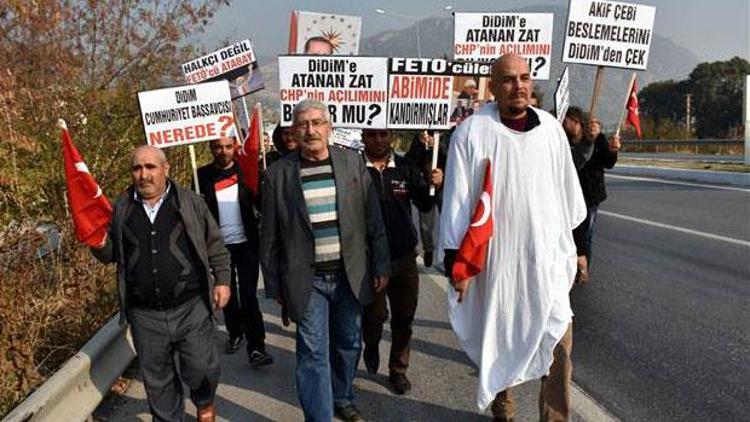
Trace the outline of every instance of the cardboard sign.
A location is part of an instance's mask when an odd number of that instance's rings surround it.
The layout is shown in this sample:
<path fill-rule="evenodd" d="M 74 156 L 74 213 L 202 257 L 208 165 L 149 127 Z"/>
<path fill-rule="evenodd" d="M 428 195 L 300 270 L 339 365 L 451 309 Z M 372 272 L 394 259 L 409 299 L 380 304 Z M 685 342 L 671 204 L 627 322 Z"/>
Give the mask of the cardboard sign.
<path fill-rule="evenodd" d="M 228 82 L 224 80 L 171 88 L 140 92 L 138 96 L 147 144 L 160 148 L 197 143 L 235 134 L 231 100 Z"/>
<path fill-rule="evenodd" d="M 333 144 L 360 151 L 365 147 L 362 141 L 362 129 L 355 129 L 333 128 L 329 137 L 329 144 Z"/>
<path fill-rule="evenodd" d="M 447 60 L 438 59 L 394 58 L 389 63 L 388 117 L 387 126 L 392 129 L 449 129 L 453 86 L 453 77 L 450 72 L 451 69 Z"/>
<path fill-rule="evenodd" d="M 581 0 L 570 0 L 568 21 L 566 26 L 562 62 L 643 70 L 647 68 L 655 11 L 655 7 L 636 4 L 607 1 Z"/>
<path fill-rule="evenodd" d="M 387 58 L 342 56 L 278 56 L 280 85 L 281 126 L 288 126 L 292 125 L 292 112 L 295 105 L 306 98 L 323 102 L 328 105 L 332 124 L 339 127 L 358 128 L 386 128 L 387 84 Z"/>
<path fill-rule="evenodd" d="M 561 124 L 564 119 L 570 104 L 569 77 L 569 71 L 567 66 L 566 66 L 560 79 L 555 94 L 555 103 L 556 117 Z"/>
<path fill-rule="evenodd" d="M 454 59 L 485 61 L 494 60 L 505 54 L 517 54 L 528 59 L 532 78 L 545 80 L 549 78 L 551 60 L 553 21 L 553 14 L 549 13 L 455 13 L 454 38 Z"/>
<path fill-rule="evenodd" d="M 233 99 L 246 95 L 264 88 L 263 78 L 258 69 L 258 65 L 252 47 L 251 41 L 247 39 L 181 65 L 187 84 L 226 79 L 230 82 L 230 91 Z"/>
<path fill-rule="evenodd" d="M 305 45 L 308 39 L 315 37 L 325 38 L 333 47 L 333 55 L 358 55 L 361 32 L 361 17 L 326 13 L 321 13 L 292 10 L 290 26 L 289 54 L 314 54 L 305 51 Z"/>

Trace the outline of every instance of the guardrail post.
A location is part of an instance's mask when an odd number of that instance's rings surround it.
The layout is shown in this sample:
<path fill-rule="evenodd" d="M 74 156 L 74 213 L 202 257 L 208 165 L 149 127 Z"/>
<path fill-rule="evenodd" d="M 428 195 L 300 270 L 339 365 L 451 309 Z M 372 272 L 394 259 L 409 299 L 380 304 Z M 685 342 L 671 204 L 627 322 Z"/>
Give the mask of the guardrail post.
<path fill-rule="evenodd" d="M 745 91 L 744 114 L 745 119 L 744 132 L 744 161 L 745 165 L 750 165 L 750 75 L 746 75 L 745 86 Z"/>

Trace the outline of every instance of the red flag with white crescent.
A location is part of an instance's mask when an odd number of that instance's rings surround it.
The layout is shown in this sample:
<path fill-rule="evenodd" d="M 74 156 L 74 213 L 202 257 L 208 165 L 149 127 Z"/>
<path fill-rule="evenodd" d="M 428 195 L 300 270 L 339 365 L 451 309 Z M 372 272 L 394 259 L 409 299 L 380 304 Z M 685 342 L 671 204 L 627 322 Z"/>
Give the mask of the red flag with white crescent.
<path fill-rule="evenodd" d="M 262 122 L 262 117 L 259 107 L 254 107 L 247 135 L 236 157 L 239 166 L 243 173 L 243 183 L 256 195 L 259 189 L 259 164 L 260 134 Z"/>
<path fill-rule="evenodd" d="M 483 190 L 477 203 L 468 229 L 458 250 L 452 272 L 452 281 L 457 282 L 465 281 L 481 272 L 485 266 L 489 241 L 492 236 L 494 227 L 492 214 L 493 192 L 491 170 L 491 160 L 487 159 Z"/>
<path fill-rule="evenodd" d="M 628 100 L 626 108 L 627 108 L 627 122 L 631 124 L 635 128 L 637 136 L 640 140 L 641 136 L 641 131 L 639 115 L 639 106 L 638 99 L 636 94 L 637 90 L 637 80 L 633 79 L 633 84 Z"/>
<path fill-rule="evenodd" d="M 100 246 L 104 239 L 108 227 L 112 212 L 111 204 L 89 171 L 79 152 L 73 144 L 65 123 L 61 120 L 59 124 L 62 130 L 62 145 L 65 169 L 68 201 L 73 218 L 75 228 L 76 238 L 89 246 L 96 247 Z"/>

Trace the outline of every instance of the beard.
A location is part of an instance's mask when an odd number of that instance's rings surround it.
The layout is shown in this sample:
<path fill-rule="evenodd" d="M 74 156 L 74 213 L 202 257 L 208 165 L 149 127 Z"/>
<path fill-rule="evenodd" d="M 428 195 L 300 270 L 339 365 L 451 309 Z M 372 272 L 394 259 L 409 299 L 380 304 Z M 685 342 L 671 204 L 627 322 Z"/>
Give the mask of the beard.
<path fill-rule="evenodd" d="M 513 114 L 520 114 L 527 110 L 528 105 L 521 106 L 517 106 L 509 105 L 508 108 L 509 112 Z"/>

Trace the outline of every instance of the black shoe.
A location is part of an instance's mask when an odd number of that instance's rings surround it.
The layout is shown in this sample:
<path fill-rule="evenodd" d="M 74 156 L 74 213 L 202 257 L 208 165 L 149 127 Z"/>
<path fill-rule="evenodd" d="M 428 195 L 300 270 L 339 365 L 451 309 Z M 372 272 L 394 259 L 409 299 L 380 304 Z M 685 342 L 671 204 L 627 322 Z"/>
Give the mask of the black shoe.
<path fill-rule="evenodd" d="M 431 252 L 426 252 L 425 251 L 423 260 L 424 262 L 424 266 L 427 268 L 431 267 L 433 264 L 433 253 Z"/>
<path fill-rule="evenodd" d="M 231 337 L 227 340 L 225 348 L 225 352 L 228 354 L 233 354 L 237 352 L 240 348 L 241 342 L 242 344 L 243 339 L 240 335 L 239 337 Z"/>
<path fill-rule="evenodd" d="M 273 360 L 272 356 L 264 350 L 252 350 L 249 354 L 249 363 L 251 367 L 258 367 L 272 364 Z"/>
<path fill-rule="evenodd" d="M 392 387 L 394 392 L 398 395 L 403 395 L 411 390 L 411 384 L 405 374 L 394 374 L 392 373 L 389 377 L 389 381 Z"/>
<path fill-rule="evenodd" d="M 334 406 L 334 412 L 335 416 L 342 420 L 346 422 L 361 422 L 365 421 L 365 420 L 357 408 L 352 404 L 351 404 L 341 407 Z"/>
<path fill-rule="evenodd" d="M 379 367 L 379 351 L 378 347 L 368 347 L 366 346 L 363 354 L 363 358 L 367 371 L 372 374 L 377 374 Z"/>

